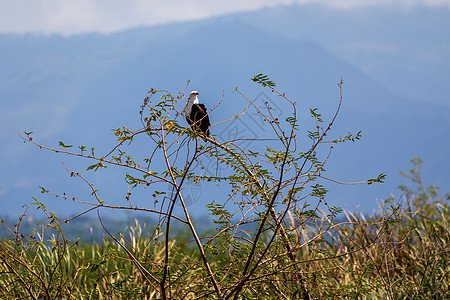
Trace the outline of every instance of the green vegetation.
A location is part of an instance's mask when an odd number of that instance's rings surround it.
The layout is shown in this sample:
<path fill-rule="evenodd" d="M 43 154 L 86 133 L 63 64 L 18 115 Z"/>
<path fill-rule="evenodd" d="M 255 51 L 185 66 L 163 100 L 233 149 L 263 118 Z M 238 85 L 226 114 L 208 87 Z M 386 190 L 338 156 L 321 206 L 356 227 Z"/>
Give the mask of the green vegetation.
<path fill-rule="evenodd" d="M 68 220 L 61 220 L 36 199 L 35 204 L 48 218 L 29 236 L 20 235 L 20 219 L 14 228 L 7 227 L 11 237 L 0 242 L 0 297 L 8 299 L 302 299 L 442 299 L 450 297 L 449 195 L 440 196 L 436 187 L 424 187 L 420 175 L 421 160 L 413 159 L 414 168 L 402 174 L 412 180 L 412 188 L 402 186 L 403 196 L 386 200 L 373 217 L 347 212 L 327 204 L 326 182 L 349 184 L 324 176 L 325 167 L 334 145 L 360 140 L 361 132 L 343 137 L 327 139 L 342 103 L 342 80 L 338 84 L 341 91 L 337 112 L 327 124 L 317 108 L 309 109 L 314 126 L 308 130 L 298 123 L 295 103 L 275 89 L 276 84 L 262 73 L 252 79 L 273 92 L 290 107 L 291 115 L 282 120 L 274 116 L 268 103 L 264 111 L 235 89 L 263 119 L 272 134 L 254 140 L 251 149 L 238 144 L 239 139 L 222 143 L 177 124 L 184 92 L 175 98 L 168 92 L 150 90 L 140 113 L 143 127 L 134 131 L 123 126 L 113 131 L 118 143 L 103 155 L 97 155 L 94 147 L 68 145 L 60 141 L 58 149 L 41 145 L 26 132 L 25 140 L 43 149 L 96 161 L 85 172 L 98 172 L 106 176 L 109 167 L 122 167 L 128 188 L 127 205 L 117 206 L 102 198 L 84 173 L 67 169 L 71 176 L 84 182 L 92 195 L 92 201 L 82 200 L 41 187 L 42 194 L 89 205 L 88 209 Z M 112 235 L 104 225 L 108 237 L 98 244 L 87 244 L 67 239 L 60 225 L 96 209 L 101 223 L 101 210 L 107 208 L 145 212 L 159 219 L 148 227 L 136 222 L 125 235 Z M 223 200 L 210 197 L 206 205 L 217 229 L 201 234 L 192 219 L 186 200 L 187 187 L 200 183 L 227 190 L 228 194 Z M 137 139 L 149 140 L 153 146 L 146 157 L 137 159 L 132 146 Z M 205 172 L 204 163 L 208 158 L 227 167 L 223 172 L 212 175 Z M 144 190 L 153 195 L 154 202 L 144 204 L 135 199 L 134 194 Z M 385 174 L 373 178 L 351 184 L 370 184 L 384 182 Z M 233 116 L 226 123 L 244 117 L 247 109 L 242 114 Z M 180 228 L 177 235 L 173 235 L 174 222 Z M 160 93 L 159 99 L 152 105 L 151 98 Z M 175 204 L 180 204 L 182 213 L 176 213 Z M 50 232 L 54 235 L 49 241 L 45 238 Z M 304 135 L 303 143 L 296 142 Z"/>
<path fill-rule="evenodd" d="M 299 248 L 297 265 L 302 268 L 304 281 L 307 288 L 316 299 L 447 299 L 450 295 L 450 230 L 449 226 L 450 214 L 448 202 L 438 196 L 436 187 L 424 188 L 419 181 L 413 189 L 405 189 L 405 196 L 400 202 L 389 198 L 374 216 L 367 218 L 361 215 L 347 213 L 347 221 L 328 224 L 331 228 L 326 235 L 310 244 Z M 159 238 L 145 235 L 150 230 L 135 223 L 129 236 L 117 237 L 121 244 L 125 246 L 131 255 L 109 237 L 100 244 L 84 244 L 65 240 L 63 234 L 55 235 L 50 246 L 36 236 L 3 240 L 0 244 L 0 299 L 24 298 L 45 299 L 65 298 L 86 299 L 160 299 L 158 286 L 152 284 L 152 276 L 161 277 L 164 258 L 164 245 Z M 177 242 L 188 238 L 180 236 L 170 241 L 169 245 L 171 254 L 171 282 L 169 298 L 177 299 L 214 298 L 199 256 L 194 244 Z M 243 299 L 273 299 L 286 298 L 295 299 L 298 294 L 298 286 L 289 280 L 297 271 L 278 244 L 275 251 L 266 256 L 266 262 L 252 277 L 241 293 Z M 205 246 L 212 270 L 219 270 L 222 285 L 233 284 L 244 266 L 244 258 L 248 256 L 250 243 L 242 241 L 230 241 L 225 236 Z M 295 220 L 293 216 L 288 220 L 291 243 L 299 243 L 317 235 L 316 224 L 305 224 L 300 232 L 295 227 Z M 48 216 L 54 228 L 57 232 L 60 224 L 53 216 Z M 266 242 L 262 243 L 254 255 L 260 256 Z"/>

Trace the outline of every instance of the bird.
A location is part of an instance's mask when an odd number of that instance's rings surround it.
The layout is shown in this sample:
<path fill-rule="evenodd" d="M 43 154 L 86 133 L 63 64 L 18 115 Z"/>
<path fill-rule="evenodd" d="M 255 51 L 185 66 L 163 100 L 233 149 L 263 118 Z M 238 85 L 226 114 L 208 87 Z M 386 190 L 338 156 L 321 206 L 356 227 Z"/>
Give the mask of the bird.
<path fill-rule="evenodd" d="M 191 91 L 191 92 L 188 98 L 188 101 L 184 109 L 184 113 L 186 118 L 186 120 L 193 130 L 200 132 L 204 134 L 208 137 L 210 136 L 210 132 L 209 128 L 211 126 L 207 110 L 204 104 L 200 103 L 198 97 L 199 93 L 196 91 Z"/>

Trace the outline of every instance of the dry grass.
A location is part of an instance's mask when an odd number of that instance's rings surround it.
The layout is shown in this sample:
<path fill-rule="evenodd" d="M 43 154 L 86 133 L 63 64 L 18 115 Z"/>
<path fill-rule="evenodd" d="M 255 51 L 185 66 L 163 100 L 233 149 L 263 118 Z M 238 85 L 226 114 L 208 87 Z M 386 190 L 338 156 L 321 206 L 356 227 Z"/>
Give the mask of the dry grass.
<path fill-rule="evenodd" d="M 329 224 L 319 239 L 302 246 L 301 241 L 311 241 L 311 236 L 318 236 L 318 224 L 303 224 L 291 216 L 291 238 L 296 240 L 298 264 L 294 265 L 287 259 L 280 246 L 273 248 L 280 250 L 269 254 L 241 294 L 251 299 L 262 297 L 267 299 L 294 298 L 298 297 L 298 289 L 291 278 L 302 275 L 309 292 L 317 299 L 444 299 L 450 296 L 449 289 L 450 233 L 449 226 L 450 214 L 447 199 L 439 198 L 436 187 L 425 189 L 420 186 L 415 190 L 405 190 L 405 195 L 399 202 L 390 199 L 381 205 L 378 214 L 367 218 L 360 214 L 346 213 L 346 221 Z M 119 244 L 108 237 L 100 244 L 84 244 L 65 240 L 56 219 L 49 215 L 55 234 L 50 244 L 46 243 L 36 231 L 35 236 L 26 240 L 18 234 L 14 239 L 4 240 L 0 243 L 0 298 L 8 299 L 159 299 L 159 287 L 154 285 L 150 276 L 161 277 L 164 254 L 164 245 L 159 238 L 145 235 L 150 230 L 137 223 L 132 226 L 128 237 L 118 236 Z M 212 289 L 195 248 L 189 244 L 178 244 L 174 239 L 170 244 L 171 262 L 168 291 L 171 299 L 213 298 Z M 231 288 L 244 263 L 240 258 L 247 256 L 248 248 L 245 241 L 233 241 L 233 251 L 224 240 L 207 248 L 212 268 L 224 288 Z M 125 251 L 122 246 L 126 247 L 132 256 Z"/>

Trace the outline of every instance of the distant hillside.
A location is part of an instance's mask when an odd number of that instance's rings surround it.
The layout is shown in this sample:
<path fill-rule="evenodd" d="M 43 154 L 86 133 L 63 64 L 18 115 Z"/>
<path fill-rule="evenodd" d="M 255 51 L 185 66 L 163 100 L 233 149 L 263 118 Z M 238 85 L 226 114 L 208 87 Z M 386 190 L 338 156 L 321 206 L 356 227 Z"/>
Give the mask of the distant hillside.
<path fill-rule="evenodd" d="M 446 81 L 450 78 L 450 9 L 443 8 L 439 9 L 427 7 L 412 7 L 405 9 L 393 6 L 389 8 L 381 6 L 373 6 L 350 9 L 325 9 L 319 6 L 309 5 L 297 5 L 275 9 L 264 9 L 259 12 L 242 14 L 239 18 L 252 25 L 274 34 L 297 40 L 310 40 L 319 44 L 334 54 L 356 66 L 394 92 L 410 98 L 420 99 L 445 105 L 450 108 L 450 100 L 445 91 L 447 87 Z"/>
<path fill-rule="evenodd" d="M 328 166 L 329 175 L 347 181 L 372 178 L 382 172 L 388 174 L 387 183 L 380 185 L 349 187 L 330 185 L 330 204 L 350 209 L 359 206 L 362 211 L 371 211 L 376 205 L 376 198 L 388 198 L 401 181 L 397 170 L 409 168 L 408 159 L 417 156 L 424 160 L 424 179 L 449 191 L 448 177 L 450 141 L 447 137 L 450 126 L 450 106 L 422 100 L 432 97 L 449 98 L 443 91 L 437 96 L 430 82 L 440 82 L 447 73 L 424 68 L 422 64 L 417 64 L 421 69 L 405 74 L 405 78 L 424 78 L 430 97 L 410 97 L 410 93 L 403 93 L 406 83 L 400 78 L 406 68 L 401 61 L 392 60 L 388 63 L 398 72 L 381 69 L 373 74 L 367 73 L 372 69 L 357 57 L 351 62 L 339 55 L 324 28 L 330 28 L 335 18 L 328 19 L 330 12 L 294 6 L 285 8 L 151 28 L 141 28 L 110 35 L 83 35 L 66 38 L 58 36 L 0 36 L 1 62 L 0 77 L 0 139 L 0 200 L 2 204 L 0 215 L 21 213 L 21 205 L 31 202 L 31 196 L 40 197 L 39 186 L 88 197 L 86 187 L 70 178 L 59 162 L 63 161 L 73 169 L 84 170 L 88 162 L 40 151 L 21 141 L 17 134 L 26 130 L 35 132 L 35 137 L 46 144 L 57 145 L 59 140 L 76 145 L 94 145 L 99 151 L 113 145 L 114 138 L 110 129 L 123 126 L 138 126 L 138 109 L 150 88 L 167 89 L 174 93 L 183 90 L 187 80 L 192 80 L 188 90 L 200 90 L 200 98 L 212 107 L 225 95 L 223 105 L 210 117 L 215 124 L 235 114 L 245 103 L 232 92 L 237 85 L 251 98 L 256 98 L 263 90 L 249 80 L 253 75 L 263 72 L 269 75 L 289 97 L 297 102 L 301 117 L 307 117 L 309 107 L 319 107 L 327 120 L 336 107 L 339 94 L 337 83 L 342 75 L 344 80 L 344 104 L 334 130 L 336 136 L 362 130 L 362 141 L 337 147 Z M 94 173 L 91 178 L 101 187 L 105 187 L 104 198 L 119 203 L 124 200 L 126 191 L 121 172 L 112 171 L 110 178 Z M 367 28 L 352 25 L 356 17 L 345 23 L 342 19 L 336 27 L 336 36 L 351 27 L 354 43 L 362 40 Z M 77 206 L 49 198 L 46 203 L 57 213 L 70 214 Z M 440 36 L 430 35 L 429 46 L 439 45 Z M 300 16 L 316 16 L 290 23 L 297 11 Z M 438 11 L 426 11 L 430 18 L 443 15 Z M 450 59 L 444 55 L 441 65 L 448 66 Z M 213 133 L 218 135 L 226 128 L 218 126 Z M 278 100 L 267 93 L 268 99 L 276 104 Z M 346 35 L 344 42 L 351 45 L 351 36 Z M 387 34 L 387 22 L 379 31 Z M 374 56 L 372 62 L 376 63 L 384 56 Z M 418 81 L 421 93 L 427 92 Z M 339 50 L 345 46 L 336 42 Z M 394 81 L 398 77 L 399 90 Z M 392 16 L 389 22 L 398 22 Z M 384 83 L 391 80 L 390 88 Z M 381 16 L 386 12 L 374 12 Z M 397 12 L 399 18 L 405 13 Z"/>

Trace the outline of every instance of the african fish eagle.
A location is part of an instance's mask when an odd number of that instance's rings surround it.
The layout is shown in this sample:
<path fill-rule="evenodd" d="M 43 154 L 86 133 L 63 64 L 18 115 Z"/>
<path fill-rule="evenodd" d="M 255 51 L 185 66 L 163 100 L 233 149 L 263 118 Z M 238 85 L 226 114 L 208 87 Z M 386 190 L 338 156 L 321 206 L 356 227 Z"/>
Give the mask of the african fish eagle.
<path fill-rule="evenodd" d="M 192 91 L 189 96 L 187 104 L 184 109 L 184 113 L 187 121 L 193 130 L 204 133 L 208 138 L 210 135 L 209 127 L 211 126 L 208 114 L 204 104 L 199 103 L 198 97 L 196 97 L 200 94 L 196 91 Z"/>

